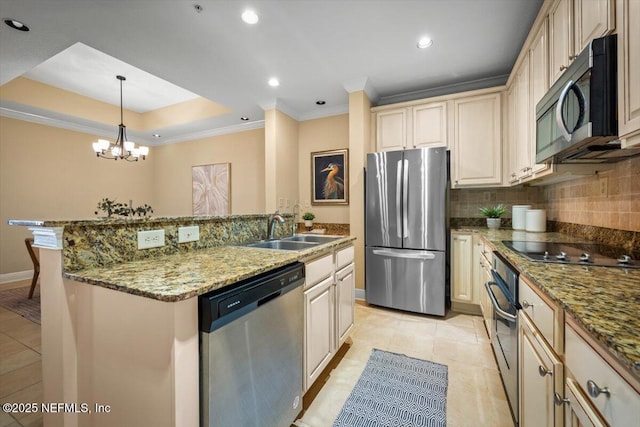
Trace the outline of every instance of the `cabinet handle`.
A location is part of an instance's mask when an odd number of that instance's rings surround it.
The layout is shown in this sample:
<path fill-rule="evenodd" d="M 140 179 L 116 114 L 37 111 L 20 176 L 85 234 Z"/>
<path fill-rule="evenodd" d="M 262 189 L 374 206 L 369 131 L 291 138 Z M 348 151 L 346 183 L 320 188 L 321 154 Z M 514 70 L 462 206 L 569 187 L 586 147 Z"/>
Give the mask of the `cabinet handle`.
<path fill-rule="evenodd" d="M 541 377 L 545 377 L 547 375 L 553 375 L 552 370 L 546 370 L 544 366 L 540 365 L 539 364 L 538 371 L 538 372 Z"/>
<path fill-rule="evenodd" d="M 516 176 L 516 174 L 515 173 L 511 173 L 511 177 L 515 178 Z"/>
<path fill-rule="evenodd" d="M 561 406 L 564 404 L 570 404 L 570 400 L 567 398 L 562 398 L 558 392 L 555 392 L 554 395 L 554 404 L 557 406 Z"/>
<path fill-rule="evenodd" d="M 586 386 L 587 384 L 587 389 L 588 393 L 591 397 L 596 398 L 601 394 L 606 394 L 604 395 L 610 396 L 610 392 L 608 388 L 604 387 L 600 388 L 593 380 L 588 380 Z"/>
<path fill-rule="evenodd" d="M 523 300 L 522 303 L 522 307 L 526 309 L 530 307 L 531 307 L 535 306 L 527 301 L 527 300 Z"/>
<path fill-rule="evenodd" d="M 569 60 L 571 61 L 577 58 L 578 55 L 569 55 Z"/>
<path fill-rule="evenodd" d="M 559 67 L 559 71 L 563 71 L 567 69 L 567 67 L 563 65 Z"/>

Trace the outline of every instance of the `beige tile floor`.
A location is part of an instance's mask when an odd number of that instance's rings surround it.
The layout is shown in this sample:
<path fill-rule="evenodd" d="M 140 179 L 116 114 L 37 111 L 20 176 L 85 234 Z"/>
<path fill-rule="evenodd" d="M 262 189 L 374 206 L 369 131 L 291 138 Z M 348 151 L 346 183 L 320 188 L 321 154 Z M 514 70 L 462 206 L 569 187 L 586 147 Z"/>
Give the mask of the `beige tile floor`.
<path fill-rule="evenodd" d="M 452 313 L 443 318 L 418 315 L 371 306 L 358 301 L 355 312 L 355 324 L 351 335 L 353 343 L 301 419 L 300 426 L 321 427 L 331 426 L 350 392 L 357 381 L 373 348 L 396 352 L 447 365 L 449 369 L 449 383 L 447 399 L 447 423 L 448 427 L 465 426 L 513 426 L 501 382 L 482 321 L 481 317 Z M 0 402 L 42 402 L 40 326 L 0 306 Z M 42 418 L 37 414 L 7 414 L 0 411 L 0 427 L 42 426 Z M 29 281 L 1 285 L 4 290 L 10 287 L 25 287 L 25 296 L 28 291 Z"/>
<path fill-rule="evenodd" d="M 509 426 L 513 424 L 499 374 L 481 317 L 452 313 L 443 318 L 413 314 L 370 306 L 360 301 L 356 304 L 354 328 L 351 335 L 353 343 L 338 366 L 332 371 L 327 381 L 297 424 L 301 427 L 320 427 L 331 426 L 364 368 L 373 348 L 395 352 L 447 365 L 449 382 L 447 397 L 447 423 L 448 427 L 467 426 Z"/>
<path fill-rule="evenodd" d="M 33 322 L 7 309 L 0 307 L 0 402 L 42 402 L 42 379 L 40 329 L 40 325 Z M 34 426 L 42 426 L 42 418 L 39 413 L 31 414 L 10 414 L 0 411 L 0 427 Z M 24 288 L 26 298 L 29 290 L 30 280 L 0 285 L 3 290 L 17 287 Z"/>

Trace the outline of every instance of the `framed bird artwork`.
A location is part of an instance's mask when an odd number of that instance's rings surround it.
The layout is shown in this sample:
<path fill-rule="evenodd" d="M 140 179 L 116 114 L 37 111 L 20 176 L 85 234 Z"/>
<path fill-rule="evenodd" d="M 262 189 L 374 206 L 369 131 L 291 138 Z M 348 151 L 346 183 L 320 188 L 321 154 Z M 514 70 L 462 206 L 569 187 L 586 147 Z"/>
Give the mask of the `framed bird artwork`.
<path fill-rule="evenodd" d="M 348 149 L 338 149 L 311 153 L 311 169 L 312 179 L 311 188 L 312 198 L 311 203 L 314 205 L 337 204 L 348 204 Z"/>

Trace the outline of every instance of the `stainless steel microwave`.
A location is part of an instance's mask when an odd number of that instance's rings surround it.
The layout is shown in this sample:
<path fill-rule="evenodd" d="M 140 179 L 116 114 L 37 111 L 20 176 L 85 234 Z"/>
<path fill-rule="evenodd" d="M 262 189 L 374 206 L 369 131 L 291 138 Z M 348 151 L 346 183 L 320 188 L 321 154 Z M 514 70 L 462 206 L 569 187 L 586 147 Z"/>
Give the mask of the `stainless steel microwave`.
<path fill-rule="evenodd" d="M 554 163 L 608 163 L 618 161 L 640 153 L 640 150 L 622 150 L 618 140 L 617 105 L 617 35 L 609 35 L 592 41 L 571 64 L 565 72 L 554 84 L 536 106 L 536 162 L 541 163 L 550 160 Z"/>

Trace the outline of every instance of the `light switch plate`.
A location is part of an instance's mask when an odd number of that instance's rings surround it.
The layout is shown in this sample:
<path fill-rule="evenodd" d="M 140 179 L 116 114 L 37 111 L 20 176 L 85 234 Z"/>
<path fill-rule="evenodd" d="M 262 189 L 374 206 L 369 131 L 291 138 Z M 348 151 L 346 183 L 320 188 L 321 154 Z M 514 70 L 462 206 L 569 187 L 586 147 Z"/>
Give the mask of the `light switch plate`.
<path fill-rule="evenodd" d="M 138 249 L 145 249 L 157 247 L 161 247 L 165 245 L 165 232 L 163 228 L 159 230 L 150 230 L 140 231 L 137 233 L 138 237 Z"/>
<path fill-rule="evenodd" d="M 178 227 L 178 243 L 183 243 L 195 241 L 199 241 L 199 226 L 187 226 L 183 227 Z"/>

